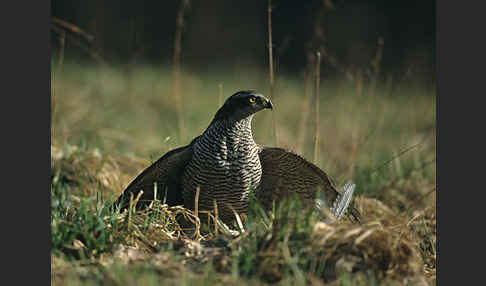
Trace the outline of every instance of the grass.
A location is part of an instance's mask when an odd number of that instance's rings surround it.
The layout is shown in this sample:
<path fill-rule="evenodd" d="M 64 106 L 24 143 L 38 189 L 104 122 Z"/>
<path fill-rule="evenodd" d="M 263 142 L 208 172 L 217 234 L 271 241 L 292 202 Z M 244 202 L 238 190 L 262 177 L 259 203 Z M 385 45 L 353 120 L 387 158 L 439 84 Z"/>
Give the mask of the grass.
<path fill-rule="evenodd" d="M 193 235 L 183 232 L 175 218 L 176 214 L 195 215 L 186 209 L 155 203 L 151 209 L 127 214 L 111 207 L 111 203 L 131 180 L 147 165 L 171 149 L 186 144 L 205 129 L 217 109 L 220 83 L 225 85 L 223 99 L 239 89 L 254 89 L 267 94 L 266 72 L 244 67 L 236 72 L 218 71 L 202 75 L 185 72 L 181 76 L 183 114 L 185 123 L 184 138 L 180 138 L 172 90 L 172 70 L 145 66 L 134 67 L 129 71 L 122 68 L 104 69 L 65 63 L 62 73 L 54 73 L 51 78 L 53 113 L 51 136 L 51 281 L 53 285 L 129 285 L 133 284 L 154 285 L 259 285 L 266 284 L 289 285 L 372 285 L 435 285 L 436 234 L 435 201 L 435 92 L 415 88 L 399 87 L 394 90 L 364 88 L 362 96 L 358 97 L 353 82 L 321 82 L 319 160 L 315 163 L 333 177 L 338 185 L 352 179 L 357 185 L 354 203 L 364 218 L 362 226 L 344 220 L 332 226 L 321 222 L 317 213 L 302 213 L 298 200 L 289 201 L 285 206 L 265 214 L 255 201 L 243 221 L 244 234 L 234 236 L 220 231 L 216 234 L 213 228 Z M 304 79 L 279 76 L 275 83 L 278 91 L 273 100 L 280 145 L 295 150 L 301 148 L 303 156 L 311 161 L 313 156 L 313 133 L 304 134 L 303 146 L 298 146 L 299 122 L 303 115 L 298 112 L 304 103 Z M 253 120 L 253 132 L 256 142 L 263 145 L 273 145 L 271 112 L 260 112 Z M 314 116 L 307 116 L 307 130 L 313 130 Z"/>

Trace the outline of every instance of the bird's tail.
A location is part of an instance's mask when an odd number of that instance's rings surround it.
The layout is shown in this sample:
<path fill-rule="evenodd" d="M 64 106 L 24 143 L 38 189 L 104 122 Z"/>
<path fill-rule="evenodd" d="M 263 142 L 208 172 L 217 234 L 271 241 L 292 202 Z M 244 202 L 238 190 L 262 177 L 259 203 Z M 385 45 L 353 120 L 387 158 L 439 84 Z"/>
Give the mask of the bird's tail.
<path fill-rule="evenodd" d="M 334 202 L 330 210 L 333 215 L 338 219 L 342 216 L 343 213 L 345 213 L 348 207 L 355 189 L 355 185 L 352 181 L 348 181 L 343 187 L 340 193 Z"/>
<path fill-rule="evenodd" d="M 340 193 L 334 202 L 331 208 L 331 213 L 338 219 L 344 214 L 346 213 L 348 208 L 351 201 L 352 196 L 355 190 L 356 185 L 352 181 L 348 181 L 342 188 Z M 361 222 L 361 216 L 358 210 L 351 206 L 349 213 L 356 221 Z"/>
<path fill-rule="evenodd" d="M 352 206 L 350 208 L 351 199 L 353 194 L 356 186 L 352 181 L 348 181 L 343 187 L 336 199 L 332 203 L 329 209 L 328 209 L 334 218 L 332 219 L 327 219 L 328 222 L 332 222 L 341 218 L 343 214 L 347 214 L 353 217 L 354 220 L 361 223 L 361 215 L 357 209 Z M 326 201 L 324 197 L 319 198 L 321 199 L 316 199 L 315 203 L 317 208 L 320 210 L 329 205 L 324 202 Z"/>

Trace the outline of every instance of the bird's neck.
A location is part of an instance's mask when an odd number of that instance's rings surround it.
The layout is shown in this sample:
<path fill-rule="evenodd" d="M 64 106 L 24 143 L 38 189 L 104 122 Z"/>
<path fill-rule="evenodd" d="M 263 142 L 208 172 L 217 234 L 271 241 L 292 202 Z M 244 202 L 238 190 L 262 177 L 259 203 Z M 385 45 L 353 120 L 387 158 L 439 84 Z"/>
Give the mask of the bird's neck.
<path fill-rule="evenodd" d="M 240 120 L 217 120 L 211 123 L 203 135 L 208 142 L 218 142 L 223 144 L 227 146 L 230 145 L 234 148 L 238 148 L 238 145 L 243 144 L 247 146 L 257 146 L 253 139 L 251 127 L 251 123 L 253 115 Z"/>
<path fill-rule="evenodd" d="M 249 141 L 245 143 L 252 143 L 254 144 L 251 127 L 251 123 L 252 121 L 253 115 L 252 115 L 243 119 L 237 120 L 225 120 L 221 122 L 227 136 L 243 138 L 247 140 Z"/>
<path fill-rule="evenodd" d="M 251 136 L 251 124 L 253 117 L 253 115 L 251 115 L 247 117 L 239 120 L 222 120 L 221 123 L 224 129 L 228 130 L 230 132 L 240 132 L 245 133 L 249 132 Z"/>

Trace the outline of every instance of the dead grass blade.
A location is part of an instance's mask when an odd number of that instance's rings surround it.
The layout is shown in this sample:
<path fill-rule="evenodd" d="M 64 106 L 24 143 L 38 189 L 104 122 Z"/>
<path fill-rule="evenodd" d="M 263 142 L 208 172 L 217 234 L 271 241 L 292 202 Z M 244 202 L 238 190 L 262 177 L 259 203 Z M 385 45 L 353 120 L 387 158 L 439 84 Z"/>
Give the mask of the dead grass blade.
<path fill-rule="evenodd" d="M 184 121 L 182 111 L 182 100 L 180 91 L 181 79 L 181 57 L 182 33 L 184 22 L 184 13 L 186 9 L 189 5 L 189 0 L 182 0 L 179 7 L 176 18 L 176 26 L 174 42 L 173 69 L 173 96 L 175 101 L 177 118 L 179 129 L 179 139 L 183 141 L 184 131 Z"/>
<path fill-rule="evenodd" d="M 213 200 L 214 210 L 215 218 L 214 216 L 215 232 L 216 238 L 218 235 L 218 218 L 219 220 L 218 212 L 218 208 L 217 201 L 215 200 Z"/>
<path fill-rule="evenodd" d="M 65 30 L 67 30 L 71 32 L 80 36 L 89 42 L 93 42 L 95 37 L 92 35 L 88 33 L 79 27 L 67 21 L 54 17 L 52 18 L 51 19 L 51 23 L 56 25 L 60 27 Z"/>
<path fill-rule="evenodd" d="M 223 84 L 222 83 L 218 85 L 218 110 L 222 105 L 223 89 Z"/>
<path fill-rule="evenodd" d="M 275 86 L 274 81 L 274 74 L 273 55 L 273 51 L 272 28 L 272 1 L 270 0 L 268 2 L 268 10 L 267 8 L 268 13 L 267 17 L 268 37 L 268 42 L 269 62 L 269 66 L 270 86 L 270 99 L 274 101 L 274 90 Z M 276 117 L 275 112 L 272 112 L 272 119 L 274 135 L 274 143 L 277 147 L 279 142 L 278 137 Z"/>
<path fill-rule="evenodd" d="M 314 145 L 313 164 L 317 164 L 318 159 L 319 147 L 319 134 L 320 124 L 319 117 L 320 119 L 319 112 L 319 106 L 320 84 L 320 68 L 321 56 L 319 51 L 317 51 L 316 54 L 317 58 L 316 60 L 315 83 L 315 120 L 314 141 Z"/>
<path fill-rule="evenodd" d="M 245 229 L 244 229 L 242 221 L 240 216 L 236 210 L 235 210 L 231 204 L 226 203 L 226 206 L 230 209 L 231 209 L 236 219 L 238 227 L 239 227 L 241 233 L 245 233 Z"/>

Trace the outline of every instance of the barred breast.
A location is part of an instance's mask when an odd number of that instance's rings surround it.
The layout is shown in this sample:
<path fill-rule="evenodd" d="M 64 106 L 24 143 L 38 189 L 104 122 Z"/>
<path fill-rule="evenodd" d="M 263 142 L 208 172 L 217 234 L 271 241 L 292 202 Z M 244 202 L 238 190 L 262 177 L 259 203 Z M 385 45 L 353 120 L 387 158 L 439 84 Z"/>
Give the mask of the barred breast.
<path fill-rule="evenodd" d="M 183 180 L 183 193 L 184 201 L 189 203 L 189 206 L 194 206 L 194 200 L 197 186 L 200 188 L 198 210 L 214 210 L 213 200 L 217 201 L 219 217 L 224 221 L 228 222 L 234 219 L 234 214 L 227 205 L 231 205 L 238 213 L 247 212 L 249 192 L 256 189 L 260 185 L 262 170 L 258 154 L 259 148 L 254 141 L 251 132 L 251 122 L 252 116 L 238 121 L 229 121 L 223 120 L 213 122 L 193 146 L 193 156 L 184 173 Z"/>

